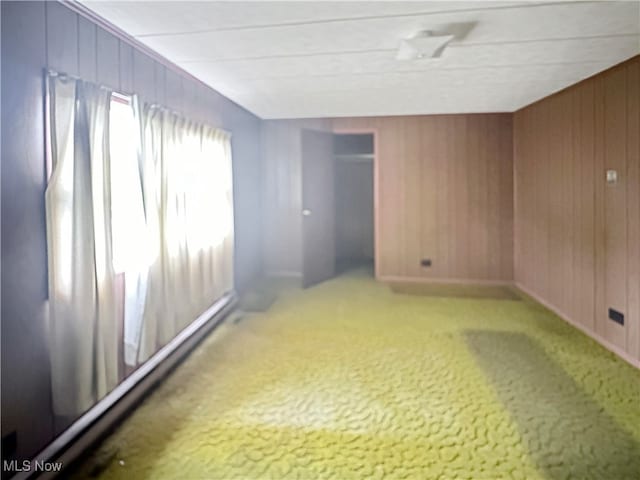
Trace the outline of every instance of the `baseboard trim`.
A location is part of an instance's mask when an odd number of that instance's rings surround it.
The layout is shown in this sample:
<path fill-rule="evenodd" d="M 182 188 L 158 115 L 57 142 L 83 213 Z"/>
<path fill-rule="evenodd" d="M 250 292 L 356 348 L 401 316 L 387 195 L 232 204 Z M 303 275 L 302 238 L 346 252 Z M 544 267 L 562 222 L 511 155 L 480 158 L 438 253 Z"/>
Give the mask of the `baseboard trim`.
<path fill-rule="evenodd" d="M 204 339 L 210 331 L 220 324 L 237 304 L 236 292 L 230 292 L 215 303 L 135 371 L 88 411 L 80 417 L 31 460 L 32 465 L 36 462 L 62 462 L 62 471 L 57 473 L 29 472 L 21 472 L 11 478 L 15 480 L 36 479 L 50 479 L 62 474 L 90 447 L 106 436 L 112 427 L 133 410 L 148 393 Z"/>
<path fill-rule="evenodd" d="M 475 279 L 451 278 L 419 277 L 414 277 L 394 276 L 382 275 L 377 277 L 377 280 L 381 282 L 396 283 L 418 283 L 464 285 L 498 286 L 514 286 L 514 282 L 510 280 L 497 280 Z"/>
<path fill-rule="evenodd" d="M 265 277 L 282 278 L 302 278 L 302 274 L 301 272 L 293 271 L 268 271 L 265 273 Z"/>
<path fill-rule="evenodd" d="M 640 369 L 640 359 L 636 359 L 628 353 L 578 322 L 572 319 L 559 309 L 544 299 L 539 295 L 523 285 L 519 282 L 514 282 L 514 286 L 528 296 L 580 331 L 596 341 L 602 346 L 616 355 L 634 367 Z"/>

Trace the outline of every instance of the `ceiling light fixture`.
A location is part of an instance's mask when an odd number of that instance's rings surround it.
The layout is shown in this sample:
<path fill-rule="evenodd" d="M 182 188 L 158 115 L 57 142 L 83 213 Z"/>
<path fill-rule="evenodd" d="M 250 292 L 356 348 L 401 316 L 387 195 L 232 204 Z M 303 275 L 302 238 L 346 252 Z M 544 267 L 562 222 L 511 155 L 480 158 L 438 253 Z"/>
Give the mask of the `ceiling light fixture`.
<path fill-rule="evenodd" d="M 449 34 L 438 33 L 428 30 L 417 33 L 414 37 L 402 40 L 396 56 L 396 60 L 410 60 L 434 58 L 440 57 L 447 44 L 456 36 Z"/>

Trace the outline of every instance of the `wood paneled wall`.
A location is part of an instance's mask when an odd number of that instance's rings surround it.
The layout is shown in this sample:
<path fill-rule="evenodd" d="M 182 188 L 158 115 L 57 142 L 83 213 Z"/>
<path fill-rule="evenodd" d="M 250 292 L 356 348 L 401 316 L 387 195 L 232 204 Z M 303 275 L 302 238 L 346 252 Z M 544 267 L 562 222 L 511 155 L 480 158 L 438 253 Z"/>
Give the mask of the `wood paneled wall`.
<path fill-rule="evenodd" d="M 331 130 L 330 120 L 312 120 L 282 120 L 262 121 L 263 177 L 263 249 L 264 255 L 263 264 L 264 272 L 270 275 L 290 276 L 301 277 L 302 267 L 302 182 L 301 141 L 301 129 L 306 128 L 321 130 Z"/>
<path fill-rule="evenodd" d="M 512 188 L 512 126 L 510 114 L 481 114 L 477 115 L 450 115 L 333 119 L 333 131 L 371 130 L 376 132 L 376 271 L 379 279 L 434 279 L 440 281 L 508 282 L 512 280 L 513 193 Z M 419 265 L 422 258 L 432 259 L 432 267 L 426 268 Z"/>
<path fill-rule="evenodd" d="M 456 115 L 333 119 L 328 126 L 326 121 L 304 121 L 290 120 L 265 122 L 263 133 L 265 149 L 265 271 L 271 273 L 292 272 L 298 274 L 301 270 L 301 190 L 299 132 L 303 126 L 329 128 L 337 132 L 354 131 L 376 131 L 376 270 L 380 279 L 459 280 L 507 282 L 512 280 L 513 193 L 512 188 L 512 127 L 510 114 L 484 114 L 480 115 Z M 419 265 L 422 258 L 432 258 L 433 266 L 427 269 Z"/>
<path fill-rule="evenodd" d="M 618 353 L 640 363 L 640 58 L 635 58 L 516 112 L 514 120 L 515 202 L 515 279 L 519 286 Z M 625 314 L 625 325 L 621 326 L 608 318 L 608 308 L 613 308 Z M 608 169 L 618 170 L 618 184 L 610 185 L 604 180 Z"/>
<path fill-rule="evenodd" d="M 109 86 L 127 93 L 137 93 L 146 100 L 163 104 L 188 116 L 232 132 L 234 180 L 236 246 L 236 284 L 240 288 L 261 272 L 260 214 L 261 204 L 260 120 L 256 117 L 198 81 L 163 64 L 58 2 L 3 2 L 1 3 L 2 31 L 2 391 L 2 434 L 17 431 L 17 458 L 28 458 L 52 439 L 54 434 L 50 398 L 49 361 L 45 334 L 47 274 L 44 192 L 46 186 L 44 124 L 44 68 L 50 68 Z"/>

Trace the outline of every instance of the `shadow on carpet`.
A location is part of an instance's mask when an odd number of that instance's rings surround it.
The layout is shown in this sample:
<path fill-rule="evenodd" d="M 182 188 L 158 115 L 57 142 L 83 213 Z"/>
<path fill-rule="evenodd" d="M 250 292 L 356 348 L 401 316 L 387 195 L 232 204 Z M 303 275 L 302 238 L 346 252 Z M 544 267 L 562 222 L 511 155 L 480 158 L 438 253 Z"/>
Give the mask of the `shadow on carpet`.
<path fill-rule="evenodd" d="M 640 479 L 640 444 L 625 430 L 556 363 L 551 359 L 537 342 L 523 333 L 477 330 L 471 330 L 464 333 L 468 345 L 501 401 L 516 423 L 524 444 L 540 471 L 550 480 L 573 478 L 578 479 L 601 479 L 634 480 Z"/>

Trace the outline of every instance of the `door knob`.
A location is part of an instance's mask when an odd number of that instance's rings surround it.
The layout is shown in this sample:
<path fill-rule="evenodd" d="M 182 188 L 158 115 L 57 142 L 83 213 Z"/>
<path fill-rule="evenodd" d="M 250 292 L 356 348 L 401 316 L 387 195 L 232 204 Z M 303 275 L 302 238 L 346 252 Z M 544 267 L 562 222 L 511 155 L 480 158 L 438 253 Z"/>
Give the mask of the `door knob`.
<path fill-rule="evenodd" d="M 312 212 L 310 211 L 312 210 L 307 209 L 303 209 L 302 213 L 304 217 L 305 216 L 310 216 Z"/>

